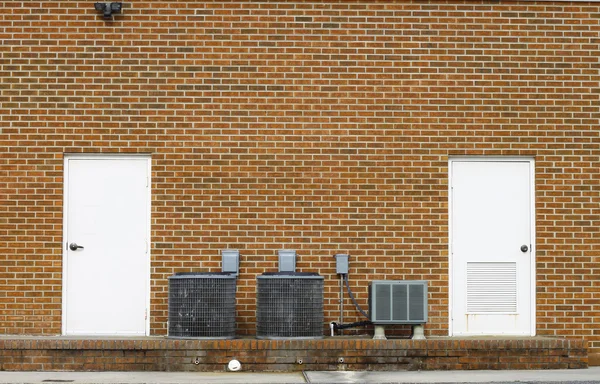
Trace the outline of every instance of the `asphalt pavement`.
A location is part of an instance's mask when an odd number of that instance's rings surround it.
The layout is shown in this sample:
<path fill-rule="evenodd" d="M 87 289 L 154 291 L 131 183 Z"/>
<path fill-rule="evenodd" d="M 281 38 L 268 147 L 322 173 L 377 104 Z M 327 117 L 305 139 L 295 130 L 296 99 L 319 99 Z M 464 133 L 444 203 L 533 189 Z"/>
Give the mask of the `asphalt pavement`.
<path fill-rule="evenodd" d="M 587 369 L 567 370 L 467 371 L 395 371 L 391 372 L 343 371 L 318 371 L 291 373 L 225 372 L 202 372 L 198 373 L 186 372 L 0 372 L 0 384 L 130 384 L 193 384 L 217 383 L 230 384 L 275 383 L 286 384 L 315 383 L 363 383 L 367 384 L 382 383 L 557 383 L 600 384 L 600 367 L 592 367 Z"/>

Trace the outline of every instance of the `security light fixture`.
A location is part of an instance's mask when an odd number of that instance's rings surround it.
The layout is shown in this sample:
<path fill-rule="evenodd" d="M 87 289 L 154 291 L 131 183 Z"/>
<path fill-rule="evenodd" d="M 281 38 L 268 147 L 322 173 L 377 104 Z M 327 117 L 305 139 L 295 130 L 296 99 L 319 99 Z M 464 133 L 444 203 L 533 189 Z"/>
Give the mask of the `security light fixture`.
<path fill-rule="evenodd" d="M 120 2 L 104 3 L 99 2 L 95 3 L 95 9 L 100 12 L 103 12 L 104 19 L 111 19 L 113 13 L 120 13 L 120 12 L 122 8 L 122 3 Z"/>

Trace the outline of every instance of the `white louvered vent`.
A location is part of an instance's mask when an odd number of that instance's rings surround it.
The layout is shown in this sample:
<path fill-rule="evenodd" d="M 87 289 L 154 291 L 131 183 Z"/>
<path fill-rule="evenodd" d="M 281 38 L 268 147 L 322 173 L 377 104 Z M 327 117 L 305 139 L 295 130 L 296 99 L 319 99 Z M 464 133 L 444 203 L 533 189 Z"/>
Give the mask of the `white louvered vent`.
<path fill-rule="evenodd" d="M 512 262 L 467 262 L 467 312 L 471 313 L 504 312 L 517 312 L 517 278 L 516 263 Z"/>

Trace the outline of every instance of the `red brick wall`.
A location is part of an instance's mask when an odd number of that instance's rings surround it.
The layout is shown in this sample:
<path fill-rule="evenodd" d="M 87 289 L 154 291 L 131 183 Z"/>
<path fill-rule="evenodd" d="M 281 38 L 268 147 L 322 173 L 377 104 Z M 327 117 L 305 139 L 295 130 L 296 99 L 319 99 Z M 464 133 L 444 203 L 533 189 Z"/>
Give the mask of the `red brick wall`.
<path fill-rule="evenodd" d="M 62 155 L 75 152 L 152 153 L 152 295 L 151 324 L 153 335 L 166 333 L 167 277 L 175 271 L 218 270 L 221 248 L 240 248 L 242 257 L 238 296 L 239 334 L 254 333 L 255 275 L 276 269 L 278 248 L 297 249 L 299 270 L 320 272 L 325 278 L 326 321 L 338 320 L 338 283 L 332 254 L 342 252 L 351 254 L 350 280 L 359 302 L 366 307 L 367 282 L 374 279 L 425 279 L 430 281 L 428 335 L 448 334 L 448 242 L 447 161 L 451 155 L 534 156 L 536 161 L 537 225 L 537 332 L 542 335 L 586 337 L 592 350 L 600 351 L 597 325 L 600 321 L 599 190 L 600 4 L 575 2 L 281 1 L 260 2 L 183 1 L 157 2 L 125 1 L 123 13 L 106 22 L 89 1 L 5 1 L 0 16 L 0 182 L 3 202 L 0 208 L 0 334 L 58 334 L 61 328 Z M 345 320 L 360 319 L 348 301 Z"/>

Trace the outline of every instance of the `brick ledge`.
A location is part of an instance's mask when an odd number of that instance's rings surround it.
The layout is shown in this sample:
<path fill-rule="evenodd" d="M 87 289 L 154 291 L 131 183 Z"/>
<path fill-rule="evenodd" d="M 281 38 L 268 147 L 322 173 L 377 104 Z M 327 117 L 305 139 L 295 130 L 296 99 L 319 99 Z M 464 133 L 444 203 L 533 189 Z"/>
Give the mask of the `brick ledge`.
<path fill-rule="evenodd" d="M 0 338 L 0 370 L 42 371 L 63 370 L 70 371 L 223 371 L 230 360 L 235 358 L 241 361 L 245 371 L 370 370 L 461 370 L 484 369 L 569 369 L 588 368 L 587 342 L 580 339 L 545 338 L 474 339 L 380 340 L 348 338 L 330 338 L 315 340 L 268 340 L 246 339 L 222 340 L 186 340 L 159 338 L 121 338 L 117 339 L 99 338 Z"/>

